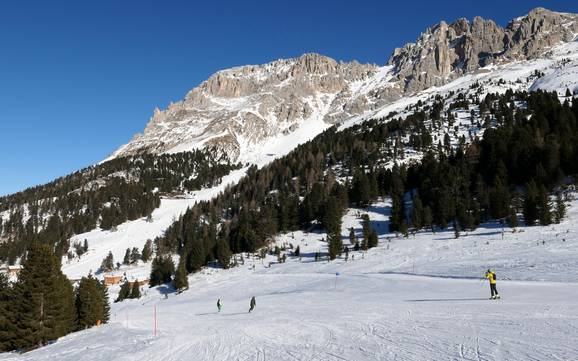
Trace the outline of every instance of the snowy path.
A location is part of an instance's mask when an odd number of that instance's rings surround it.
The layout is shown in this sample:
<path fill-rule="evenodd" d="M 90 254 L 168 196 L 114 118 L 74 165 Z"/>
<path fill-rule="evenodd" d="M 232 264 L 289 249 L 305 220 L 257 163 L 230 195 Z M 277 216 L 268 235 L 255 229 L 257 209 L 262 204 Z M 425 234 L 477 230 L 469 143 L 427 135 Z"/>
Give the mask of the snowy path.
<path fill-rule="evenodd" d="M 0 355 L 0 360 L 152 360 L 408 360 L 577 360 L 578 304 L 578 201 L 573 201 L 566 220 L 559 225 L 523 228 L 523 232 L 503 231 L 490 224 L 455 240 L 451 230 L 436 233 L 422 232 L 415 236 L 395 238 L 387 232 L 388 202 L 381 202 L 366 210 L 379 234 L 380 245 L 366 253 L 352 252 L 348 263 L 343 260 L 314 262 L 313 252 L 325 251 L 324 234 L 296 232 L 277 236 L 277 244 L 290 243 L 301 246 L 302 258 L 288 256 L 286 264 L 275 264 L 276 256 L 254 261 L 246 256 L 244 265 L 228 270 L 208 268 L 189 277 L 190 289 L 179 295 L 171 294 L 164 300 L 165 287 L 145 289 L 145 297 L 112 305 L 112 318 L 109 324 L 73 334 L 59 340 L 54 344 L 23 355 Z M 496 267 L 498 274 L 498 289 L 504 298 L 499 301 L 488 300 L 489 288 L 486 281 L 479 279 L 487 267 Z M 352 209 L 344 216 L 342 233 L 346 244 L 349 226 L 361 233 L 357 209 Z M 247 314 L 251 296 L 257 297 L 257 312 Z M 158 335 L 153 334 L 153 313 L 156 306 L 158 317 Z M 216 313 L 216 301 L 220 297 L 224 302 L 223 313 Z M 119 286 L 110 288 L 113 299 Z M 149 265 L 142 265 L 140 271 L 147 272 Z"/>
<path fill-rule="evenodd" d="M 413 360 L 440 359 L 463 360 L 569 360 L 578 358 L 575 340 L 578 329 L 578 284 L 522 281 L 505 281 L 498 284 L 504 299 L 495 302 L 487 299 L 489 291 L 486 283 L 474 280 L 383 274 L 341 274 L 335 288 L 335 275 L 322 273 L 298 274 L 285 273 L 271 274 L 264 270 L 252 272 L 247 267 L 227 275 L 220 273 L 211 278 L 191 277 L 191 290 L 165 300 L 154 294 L 144 306 L 134 301 L 115 305 L 113 323 L 63 338 L 55 344 L 13 359 L 22 360 L 178 360 Z M 153 336 L 153 306 L 157 306 L 159 335 Z M 247 314 L 249 300 L 254 294 L 258 300 L 256 312 Z M 220 297 L 225 301 L 222 314 L 216 314 L 215 300 Z"/>

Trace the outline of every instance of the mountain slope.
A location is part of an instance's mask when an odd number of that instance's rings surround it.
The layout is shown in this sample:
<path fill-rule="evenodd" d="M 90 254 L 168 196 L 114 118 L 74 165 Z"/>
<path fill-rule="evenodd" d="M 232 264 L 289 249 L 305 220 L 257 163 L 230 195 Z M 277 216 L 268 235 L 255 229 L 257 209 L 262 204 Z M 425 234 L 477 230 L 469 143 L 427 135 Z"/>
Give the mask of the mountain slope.
<path fill-rule="evenodd" d="M 263 65 L 244 66 L 220 71 L 189 92 L 184 100 L 171 104 L 164 112 L 156 109 L 145 130 L 115 152 L 112 157 L 148 152 L 157 153 L 184 151 L 207 146 L 216 146 L 235 160 L 254 163 L 255 154 L 267 153 L 268 144 L 301 128 L 312 136 L 329 126 L 357 117 L 368 117 L 377 110 L 401 98 L 434 86 L 442 86 L 463 76 L 493 65 L 502 65 L 520 61 L 551 58 L 550 50 L 556 45 L 573 41 L 578 34 L 578 15 L 553 12 L 539 7 L 525 16 L 513 20 L 503 29 L 492 21 L 476 17 L 471 23 L 463 18 L 450 24 L 442 22 L 425 31 L 416 42 L 395 50 L 386 65 L 382 67 L 354 62 L 342 63 L 318 54 L 306 54 L 297 58 L 276 61 Z"/>
<path fill-rule="evenodd" d="M 577 327 L 576 280 L 578 276 L 576 224 L 578 205 L 574 200 L 570 209 L 570 220 L 554 227 L 535 227 L 521 233 L 512 233 L 508 227 L 502 240 L 499 228 L 491 224 L 457 240 L 451 231 L 435 233 L 423 232 L 409 238 L 392 238 L 386 233 L 389 204 L 381 202 L 367 210 L 380 232 L 380 246 L 365 253 L 351 252 L 349 261 L 314 262 L 312 253 L 327 246 L 321 240 L 326 234 L 297 232 L 280 235 L 277 244 L 291 243 L 302 248 L 302 258 L 289 256 L 286 264 L 277 264 L 273 255 L 262 261 L 247 258 L 244 265 L 228 270 L 207 268 L 202 272 L 189 276 L 190 289 L 180 294 L 169 293 L 168 299 L 164 299 L 165 288 L 148 289 L 143 298 L 113 304 L 111 324 L 69 335 L 44 348 L 21 355 L 0 354 L 0 360 L 98 360 L 107 359 L 130 360 L 215 360 L 226 359 L 257 360 L 352 360 L 401 359 L 405 360 L 450 359 L 518 360 L 555 358 L 569 360 L 578 358 L 573 339 Z M 488 301 L 489 287 L 481 278 L 488 267 L 496 267 L 498 271 L 498 289 L 503 298 L 499 301 Z M 355 213 L 365 210 L 351 209 L 344 218 L 342 233 L 345 239 L 351 226 L 361 236 L 361 225 Z M 248 315 L 249 299 L 256 295 L 257 309 Z M 217 313 L 215 302 L 220 297 L 224 303 L 223 312 Z M 157 335 L 154 330 L 155 308 L 157 317 Z M 118 287 L 113 285 L 111 298 L 118 292 Z"/>

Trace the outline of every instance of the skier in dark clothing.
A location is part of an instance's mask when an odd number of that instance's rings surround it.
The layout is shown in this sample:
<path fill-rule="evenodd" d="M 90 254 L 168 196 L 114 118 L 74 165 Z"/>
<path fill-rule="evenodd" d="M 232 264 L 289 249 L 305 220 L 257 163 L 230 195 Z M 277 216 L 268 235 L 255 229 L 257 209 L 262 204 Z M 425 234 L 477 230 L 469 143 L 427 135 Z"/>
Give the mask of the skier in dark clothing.
<path fill-rule="evenodd" d="M 253 296 L 250 302 L 250 308 L 249 312 L 250 314 L 252 310 L 253 311 L 256 306 L 256 301 L 255 296 Z"/>
<path fill-rule="evenodd" d="M 217 304 L 218 312 L 220 312 L 222 308 L 222 303 L 221 299 L 218 299 Z"/>
<path fill-rule="evenodd" d="M 497 281 L 496 278 L 496 274 L 489 269 L 488 269 L 486 273 L 485 272 L 485 277 L 489 280 L 491 292 L 491 299 L 500 299 L 500 295 L 498 293 L 496 286 Z"/>

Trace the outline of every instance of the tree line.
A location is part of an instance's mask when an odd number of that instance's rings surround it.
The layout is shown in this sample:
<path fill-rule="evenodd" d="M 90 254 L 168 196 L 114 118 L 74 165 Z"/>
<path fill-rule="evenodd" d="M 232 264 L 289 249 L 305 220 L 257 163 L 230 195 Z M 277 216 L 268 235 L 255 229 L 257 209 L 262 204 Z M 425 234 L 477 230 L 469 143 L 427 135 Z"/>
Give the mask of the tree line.
<path fill-rule="evenodd" d="M 0 198 L 0 212 L 6 211 L 9 215 L 8 219 L 0 219 L 0 239 L 4 241 L 0 243 L 0 260 L 13 264 L 24 252 L 31 243 L 40 241 L 55 245 L 58 254 L 66 255 L 70 248 L 69 240 L 73 235 L 83 233 L 99 227 L 105 230 L 114 230 L 117 225 L 127 221 L 150 216 L 154 209 L 159 207 L 161 194 L 178 194 L 215 185 L 221 178 L 240 165 L 232 164 L 223 155 L 217 156 L 212 149 L 181 153 L 160 155 L 144 154 L 139 156 L 118 158 L 77 172 L 42 186 L 34 187 L 18 193 Z"/>
<path fill-rule="evenodd" d="M 255 252 L 277 233 L 301 229 L 324 228 L 328 231 L 329 252 L 332 258 L 340 252 L 340 217 L 348 206 L 365 207 L 380 196 L 389 196 L 393 200 L 389 231 L 406 233 L 410 229 L 456 226 L 456 229 L 475 229 L 480 223 L 495 219 L 514 222 L 522 210 L 526 224 L 533 225 L 542 217 L 540 224 L 547 224 L 554 209 L 558 215 L 553 220 L 562 218 L 563 205 L 552 207 L 550 196 L 557 186 L 576 173 L 578 160 L 576 120 L 578 116 L 578 100 L 560 102 L 557 94 L 539 91 L 531 93 L 508 91 L 504 94 L 470 95 L 456 94 L 453 100 L 436 96 L 431 105 L 423 103 L 408 107 L 412 112 L 404 118 L 391 114 L 385 119 L 374 119 L 341 131 L 332 128 L 261 169 L 252 167 L 238 184 L 231 186 L 215 199 L 199 203 L 190 209 L 168 228 L 163 236 L 155 239 L 159 260 L 172 252 L 179 254 L 187 272 L 196 272 L 204 265 L 218 259 L 223 267 L 228 267 L 230 253 Z M 457 110 L 468 112 L 470 118 L 469 143 L 455 123 Z M 403 162 L 405 152 L 410 149 L 421 151 L 424 155 L 420 162 Z M 157 277 L 161 281 L 171 277 Z"/>
<path fill-rule="evenodd" d="M 91 327 L 108 321 L 110 310 L 107 290 L 106 286 L 91 275 L 82 278 L 75 289 L 71 283 L 61 271 L 60 259 L 48 245 L 36 243 L 29 247 L 16 282 L 10 283 L 5 274 L 0 274 L 0 351 L 27 351 L 47 344 L 71 332 Z"/>

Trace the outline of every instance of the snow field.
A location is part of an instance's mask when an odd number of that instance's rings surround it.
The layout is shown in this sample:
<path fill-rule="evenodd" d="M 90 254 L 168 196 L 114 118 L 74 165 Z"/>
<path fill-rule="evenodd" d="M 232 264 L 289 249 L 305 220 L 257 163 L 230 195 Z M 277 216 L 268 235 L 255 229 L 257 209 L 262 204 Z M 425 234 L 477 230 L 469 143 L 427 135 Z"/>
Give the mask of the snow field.
<path fill-rule="evenodd" d="M 389 202 L 380 202 L 366 210 L 350 209 L 343 219 L 344 243 L 352 225 L 360 235 L 361 227 L 356 213 L 367 211 L 380 237 L 380 246 L 365 252 L 351 252 L 349 261 L 342 260 L 314 262 L 315 251 L 325 252 L 324 234 L 295 232 L 279 236 L 276 243 L 299 245 L 303 257 L 292 257 L 289 251 L 286 264 L 277 264 L 274 255 L 261 260 L 245 256 L 245 264 L 229 270 L 210 268 L 189 276 L 190 289 L 178 295 L 166 286 L 148 289 L 142 299 L 113 304 L 110 324 L 69 335 L 46 347 L 23 355 L 3 354 L 0 360 L 111 360 L 440 360 L 572 360 L 578 358 L 575 339 L 578 329 L 578 256 L 576 258 L 578 202 L 573 201 L 566 221 L 553 227 L 525 227 L 523 232 L 513 233 L 506 227 L 503 241 L 501 229 L 490 224 L 455 240 L 451 230 L 436 233 L 422 232 L 408 238 L 387 234 Z M 499 290 L 503 300 L 489 301 L 489 287 L 482 274 L 489 265 L 497 270 Z M 249 299 L 256 295 L 257 309 L 248 315 Z M 564 242 L 554 236 L 562 229 L 568 229 Z M 216 301 L 220 297 L 224 303 L 223 311 L 217 314 Z M 154 335 L 154 311 L 156 307 L 158 334 Z M 111 288 L 111 299 L 119 292 L 116 286 Z M 545 239 L 546 245 L 535 241 Z"/>

